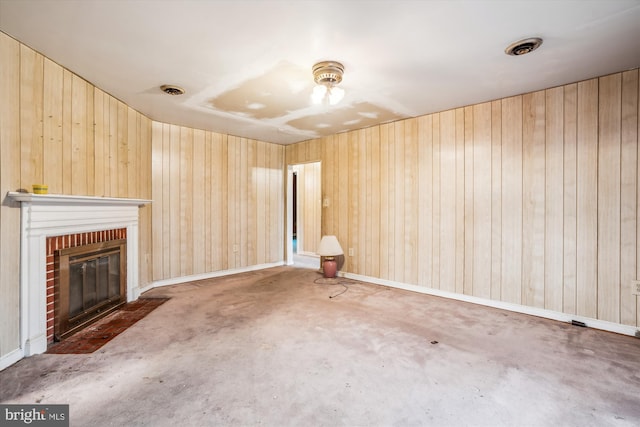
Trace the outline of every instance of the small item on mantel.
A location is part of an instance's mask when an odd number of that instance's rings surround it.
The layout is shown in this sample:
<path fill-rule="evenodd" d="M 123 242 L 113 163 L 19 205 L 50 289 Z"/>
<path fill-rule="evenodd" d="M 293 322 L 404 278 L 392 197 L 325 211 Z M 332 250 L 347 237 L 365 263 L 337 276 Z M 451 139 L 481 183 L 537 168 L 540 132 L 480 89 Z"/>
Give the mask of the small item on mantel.
<path fill-rule="evenodd" d="M 33 193 L 36 194 L 47 194 L 48 192 L 48 185 L 42 184 L 33 184 Z"/>

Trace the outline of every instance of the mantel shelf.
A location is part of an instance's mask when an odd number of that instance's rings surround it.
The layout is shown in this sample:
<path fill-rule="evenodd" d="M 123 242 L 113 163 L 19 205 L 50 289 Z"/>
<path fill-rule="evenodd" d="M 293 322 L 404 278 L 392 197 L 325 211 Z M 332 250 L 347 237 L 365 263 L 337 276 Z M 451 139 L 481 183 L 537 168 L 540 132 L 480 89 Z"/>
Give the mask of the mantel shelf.
<path fill-rule="evenodd" d="M 22 192 L 8 192 L 7 196 L 18 202 L 25 202 L 41 204 L 62 205 L 109 205 L 113 206 L 118 205 L 141 206 L 152 203 L 152 200 L 145 199 L 123 198 L 100 197 L 92 196 L 63 195 L 55 194 L 38 194 Z"/>

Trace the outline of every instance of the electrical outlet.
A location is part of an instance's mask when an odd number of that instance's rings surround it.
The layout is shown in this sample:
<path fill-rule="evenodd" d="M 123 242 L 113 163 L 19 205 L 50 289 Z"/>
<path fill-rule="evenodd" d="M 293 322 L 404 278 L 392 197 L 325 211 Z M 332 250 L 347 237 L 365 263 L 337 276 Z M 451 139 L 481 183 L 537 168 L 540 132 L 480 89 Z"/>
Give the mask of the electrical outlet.
<path fill-rule="evenodd" d="M 350 256 L 354 256 L 354 248 L 349 248 L 348 251 L 348 255 Z"/>
<path fill-rule="evenodd" d="M 239 250 L 239 246 L 238 244 L 234 244 L 233 247 L 233 252 L 238 252 Z"/>
<path fill-rule="evenodd" d="M 631 294 L 640 296 L 640 280 L 632 280 L 631 283 Z"/>
<path fill-rule="evenodd" d="M 329 198 L 324 198 L 322 206 L 324 207 L 328 207 L 330 206 L 330 202 Z"/>

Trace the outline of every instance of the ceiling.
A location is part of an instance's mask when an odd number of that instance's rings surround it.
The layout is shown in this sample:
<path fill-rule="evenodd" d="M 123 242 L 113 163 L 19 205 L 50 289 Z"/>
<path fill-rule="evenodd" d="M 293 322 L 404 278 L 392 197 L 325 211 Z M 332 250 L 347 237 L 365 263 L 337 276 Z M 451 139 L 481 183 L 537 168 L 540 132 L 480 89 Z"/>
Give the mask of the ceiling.
<path fill-rule="evenodd" d="M 280 144 L 288 144 L 321 136 L 565 84 L 640 66 L 640 0 L 428 1 L 242 0 L 238 1 L 174 0 L 0 0 L 0 29 L 155 120 Z M 309 98 L 314 85 L 311 67 L 320 60 L 338 60 L 346 67 L 341 87 L 347 92 L 342 102 L 335 106 L 313 105 Z M 503 51 L 512 42 L 535 35 L 544 39 L 541 48 L 525 56 L 508 56 Z M 159 90 L 162 84 L 175 84 L 187 90 L 183 96 L 170 96 Z"/>

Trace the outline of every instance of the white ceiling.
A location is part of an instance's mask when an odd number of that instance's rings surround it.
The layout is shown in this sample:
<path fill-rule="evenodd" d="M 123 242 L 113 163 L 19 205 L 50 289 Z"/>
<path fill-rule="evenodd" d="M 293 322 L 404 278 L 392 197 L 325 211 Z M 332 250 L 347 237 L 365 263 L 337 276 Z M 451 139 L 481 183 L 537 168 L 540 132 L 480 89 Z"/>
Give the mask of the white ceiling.
<path fill-rule="evenodd" d="M 276 143 L 287 144 L 383 122 L 430 113 L 578 81 L 640 66 L 640 0 L 610 0 L 412 1 L 248 0 L 232 1 L 214 0 L 0 0 L 0 29 L 155 120 Z M 345 65 L 344 79 L 340 86 L 347 92 L 343 102 L 333 107 L 311 105 L 309 96 L 313 85 L 311 66 L 321 60 L 337 60 Z M 503 50 L 517 39 L 539 36 L 545 41 L 537 51 L 522 57 L 507 56 Z M 168 96 L 158 88 L 163 84 L 175 84 L 187 90 L 184 96 Z"/>

